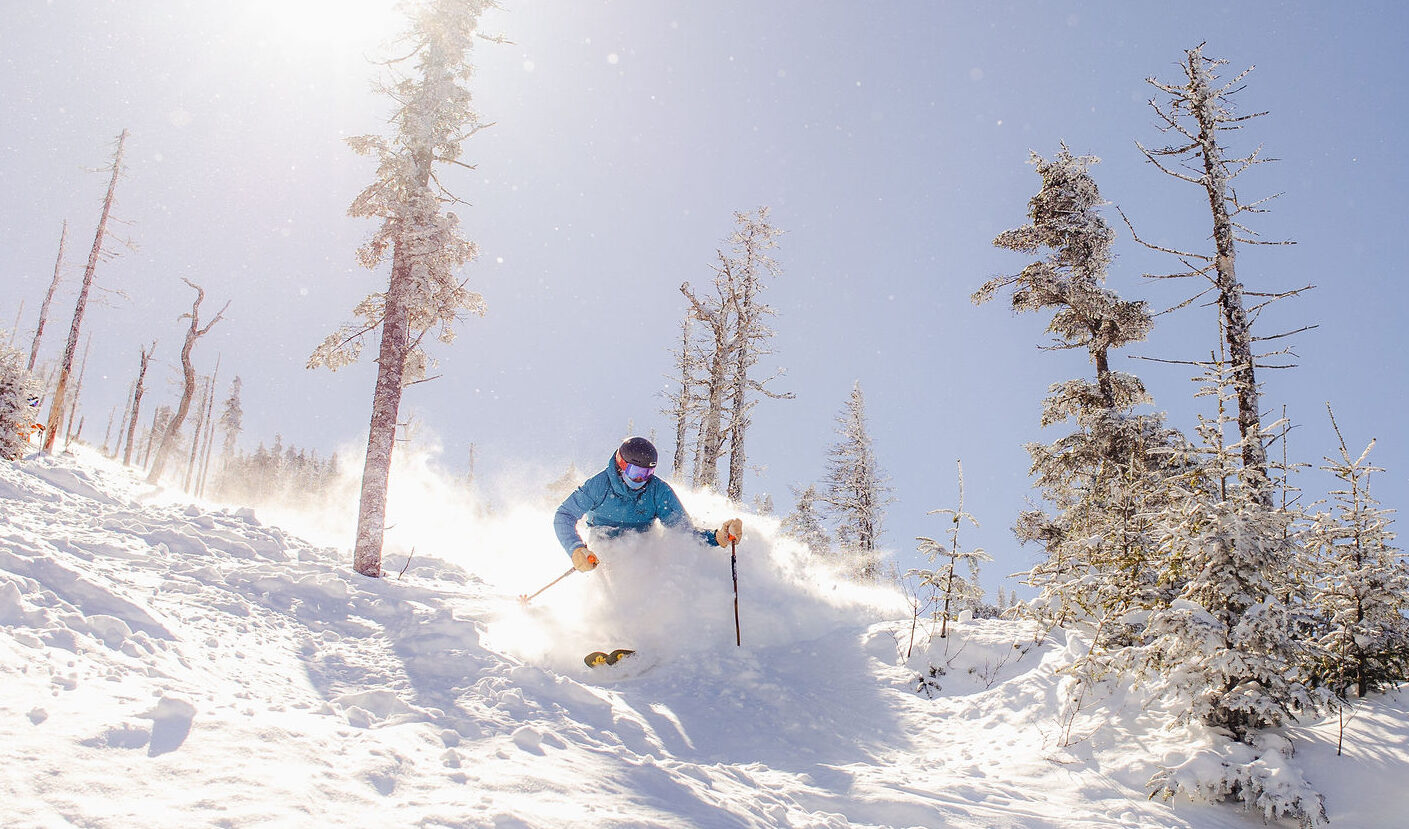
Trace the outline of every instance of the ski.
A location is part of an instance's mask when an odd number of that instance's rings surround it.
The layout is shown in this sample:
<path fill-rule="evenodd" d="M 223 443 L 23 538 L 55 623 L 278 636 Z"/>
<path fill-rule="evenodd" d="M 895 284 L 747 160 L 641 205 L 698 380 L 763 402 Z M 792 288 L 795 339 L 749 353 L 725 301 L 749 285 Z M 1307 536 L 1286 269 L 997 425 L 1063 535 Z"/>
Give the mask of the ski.
<path fill-rule="evenodd" d="M 584 661 L 588 667 L 612 666 L 621 660 L 634 654 L 635 650 L 625 649 L 617 649 L 610 652 L 595 651 L 585 656 Z"/>

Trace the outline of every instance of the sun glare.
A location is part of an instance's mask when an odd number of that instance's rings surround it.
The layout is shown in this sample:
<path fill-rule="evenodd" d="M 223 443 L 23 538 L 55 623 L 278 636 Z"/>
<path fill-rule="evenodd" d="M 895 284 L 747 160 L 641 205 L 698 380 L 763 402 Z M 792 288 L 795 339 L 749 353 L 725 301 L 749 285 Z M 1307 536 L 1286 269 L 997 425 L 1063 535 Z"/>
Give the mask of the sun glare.
<path fill-rule="evenodd" d="M 373 57 L 404 27 L 404 16 L 395 0 L 252 0 L 237 5 L 240 26 L 250 32 L 255 42 L 278 51 L 292 60 L 321 62 Z"/>

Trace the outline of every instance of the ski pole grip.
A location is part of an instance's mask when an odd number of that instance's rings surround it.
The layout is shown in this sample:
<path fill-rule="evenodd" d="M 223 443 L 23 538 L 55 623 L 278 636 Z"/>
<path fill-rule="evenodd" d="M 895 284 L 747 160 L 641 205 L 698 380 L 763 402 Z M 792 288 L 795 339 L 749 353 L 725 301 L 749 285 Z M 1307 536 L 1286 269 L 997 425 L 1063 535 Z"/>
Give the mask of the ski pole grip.
<path fill-rule="evenodd" d="M 587 562 L 595 567 L 600 562 L 595 554 L 589 553 L 587 557 Z"/>

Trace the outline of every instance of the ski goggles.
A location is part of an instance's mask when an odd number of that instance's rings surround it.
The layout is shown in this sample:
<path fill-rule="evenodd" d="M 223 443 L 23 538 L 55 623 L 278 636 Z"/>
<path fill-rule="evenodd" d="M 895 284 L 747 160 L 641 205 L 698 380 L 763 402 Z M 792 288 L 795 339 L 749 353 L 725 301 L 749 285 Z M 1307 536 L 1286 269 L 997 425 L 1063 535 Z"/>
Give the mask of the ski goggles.
<path fill-rule="evenodd" d="M 617 461 L 617 465 L 624 477 L 634 482 L 643 482 L 649 479 L 654 473 L 654 469 L 649 467 L 643 467 L 629 463 L 618 457 Z"/>

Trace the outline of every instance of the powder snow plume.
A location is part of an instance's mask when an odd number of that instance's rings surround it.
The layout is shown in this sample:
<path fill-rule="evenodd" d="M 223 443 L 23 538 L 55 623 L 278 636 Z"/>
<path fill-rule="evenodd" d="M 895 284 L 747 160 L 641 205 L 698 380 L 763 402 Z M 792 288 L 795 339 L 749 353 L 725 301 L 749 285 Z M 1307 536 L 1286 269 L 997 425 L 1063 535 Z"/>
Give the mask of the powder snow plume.
<path fill-rule="evenodd" d="M 388 578 L 395 578 L 403 566 L 430 559 L 454 563 L 501 598 L 487 624 L 486 642 L 529 663 L 565 670 L 589 651 L 626 647 L 666 658 L 735 645 L 734 587 L 729 550 L 706 545 L 693 536 L 655 526 L 651 531 L 596 544 L 601 566 L 589 573 L 572 573 L 524 606 L 517 597 L 535 592 L 567 571 L 571 563 L 552 531 L 552 517 L 563 496 L 547 487 L 555 471 L 529 461 L 513 462 L 514 478 L 492 478 L 485 494 L 439 465 L 440 450 L 433 438 L 421 434 L 416 445 L 396 452 L 390 483 L 383 565 Z M 905 614 L 904 600 L 891 586 L 860 586 L 780 532 L 777 518 L 750 514 L 721 496 L 672 484 L 699 529 L 716 528 L 727 517 L 742 517 L 746 536 L 738 546 L 739 637 L 756 646 L 814 639 L 839 626 L 867 624 Z M 260 506 L 262 516 L 319 543 L 346 550 L 356 518 L 357 478 L 347 467 L 320 507 Z M 338 455 L 356 458 L 356 445 L 347 445 Z"/>

